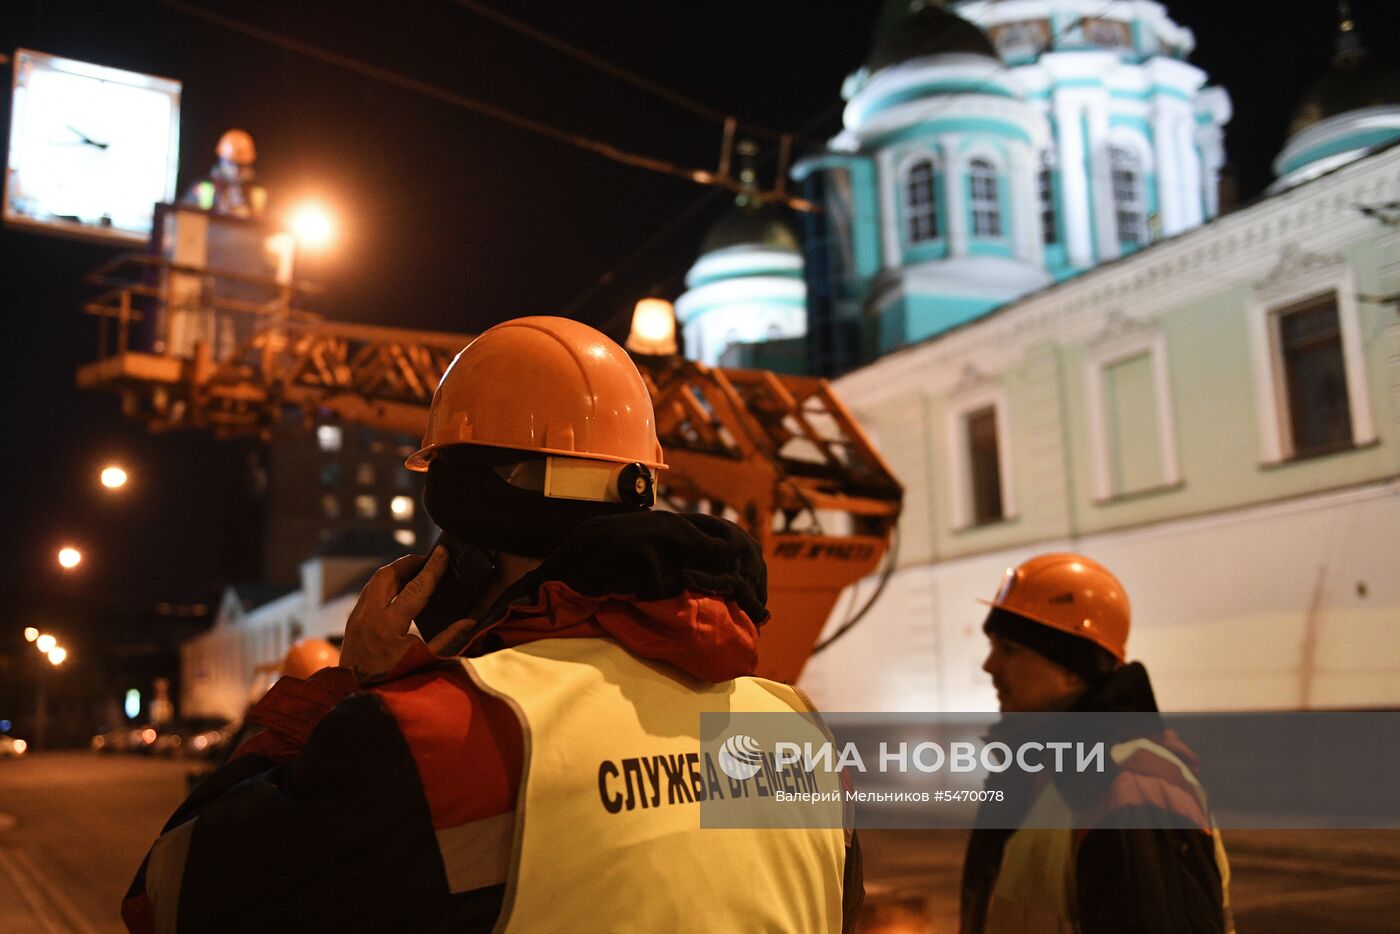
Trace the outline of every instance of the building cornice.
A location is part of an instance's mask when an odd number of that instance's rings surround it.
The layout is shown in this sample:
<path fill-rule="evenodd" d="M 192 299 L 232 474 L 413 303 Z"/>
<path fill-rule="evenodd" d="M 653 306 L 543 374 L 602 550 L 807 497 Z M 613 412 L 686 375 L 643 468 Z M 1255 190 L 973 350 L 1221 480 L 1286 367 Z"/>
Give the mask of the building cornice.
<path fill-rule="evenodd" d="M 997 123 L 1006 126 L 1004 133 L 1024 136 L 1030 145 L 1040 148 L 1049 142 L 1049 127 L 1045 118 L 1035 106 L 1025 101 L 974 94 L 954 94 L 910 101 L 893 106 L 876 114 L 857 131 L 845 131 L 832 141 L 832 149 L 838 148 L 843 140 L 864 147 L 878 146 L 895 135 L 912 131 L 920 134 L 937 135 L 961 121 L 975 121 L 993 132 Z"/>
<path fill-rule="evenodd" d="M 859 133 L 874 115 L 895 107 L 907 100 L 938 95 L 945 88 L 952 92 L 1018 99 L 1024 95 L 1015 80 L 996 59 L 974 54 L 958 53 L 918 58 L 883 69 L 877 73 L 850 99 L 843 112 L 843 127 Z"/>
<path fill-rule="evenodd" d="M 1086 342 L 1102 332 L 1112 313 L 1127 314 L 1143 324 L 1193 300 L 1264 280 L 1299 252 L 1329 258 L 1375 230 L 1377 222 L 1358 211 L 1358 206 L 1393 200 L 1393 192 L 1400 187 L 1400 147 L 1395 147 L 1219 218 L 1193 230 L 989 312 L 986 316 L 921 343 L 898 351 L 839 378 L 838 389 L 851 404 L 862 407 L 910 395 L 946 392 L 968 361 L 987 372 L 1003 372 L 1017 363 L 1029 346 L 1050 341 L 1058 345 Z"/>

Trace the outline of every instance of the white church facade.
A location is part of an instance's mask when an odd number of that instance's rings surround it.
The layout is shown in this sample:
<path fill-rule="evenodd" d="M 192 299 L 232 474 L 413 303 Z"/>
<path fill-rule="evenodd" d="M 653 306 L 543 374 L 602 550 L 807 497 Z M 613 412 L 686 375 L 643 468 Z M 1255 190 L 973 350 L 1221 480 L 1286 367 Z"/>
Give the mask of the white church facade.
<path fill-rule="evenodd" d="M 988 596 L 1003 570 L 1040 551 L 1081 550 L 1120 573 L 1135 604 L 1131 654 L 1149 664 L 1164 705 L 1176 709 L 1277 709 L 1400 706 L 1400 661 L 1389 651 L 1400 623 L 1400 579 L 1391 570 L 1400 540 L 1400 147 L 1400 71 L 1366 59 L 1352 23 L 1342 22 L 1334 62 L 1305 100 L 1275 167 L 1279 180 L 1262 200 L 1221 216 L 1219 185 L 1231 98 L 1188 59 L 1195 40 L 1154 0 L 973 0 L 947 4 L 897 0 L 882 18 L 868 63 L 845 82 L 843 131 L 795 165 L 793 179 L 822 212 L 794 219 L 785 270 L 800 256 L 806 287 L 806 322 L 773 328 L 770 344 L 801 342 L 808 372 L 829 376 L 907 487 L 893 576 L 866 620 L 809 665 L 802 683 L 826 710 L 973 710 L 993 708 L 978 598 Z M 735 263 L 724 289 L 735 315 L 711 303 L 702 360 L 762 365 L 765 346 L 730 322 L 779 319 L 770 286 Z M 771 218 L 750 237 L 701 254 L 677 308 L 688 338 L 716 256 L 759 256 L 778 239 Z"/>
<path fill-rule="evenodd" d="M 1135 619 L 1129 654 L 1147 663 L 1163 705 L 1175 710 L 1400 707 L 1400 661 L 1393 650 L 1400 616 L 1400 385 L 1400 229 L 1355 209 L 1400 191 L 1400 149 L 1389 149 L 1132 256 L 1001 308 L 966 327 L 887 356 L 838 379 L 835 387 L 907 487 L 896 564 L 885 592 L 856 630 L 810 663 L 801 684 L 827 710 L 984 710 L 996 707 L 990 680 L 981 670 L 983 605 L 1004 569 L 1046 550 L 1079 550 L 1105 563 L 1125 581 Z"/>

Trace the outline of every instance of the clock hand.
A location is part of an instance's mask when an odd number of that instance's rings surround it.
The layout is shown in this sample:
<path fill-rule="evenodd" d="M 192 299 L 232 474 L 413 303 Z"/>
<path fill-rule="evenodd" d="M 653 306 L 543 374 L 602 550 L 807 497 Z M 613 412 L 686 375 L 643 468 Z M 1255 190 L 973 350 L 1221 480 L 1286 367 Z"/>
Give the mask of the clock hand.
<path fill-rule="evenodd" d="M 82 143 L 103 150 L 107 149 L 110 143 L 98 142 L 89 137 L 71 125 L 66 125 L 67 129 L 77 135 Z"/>

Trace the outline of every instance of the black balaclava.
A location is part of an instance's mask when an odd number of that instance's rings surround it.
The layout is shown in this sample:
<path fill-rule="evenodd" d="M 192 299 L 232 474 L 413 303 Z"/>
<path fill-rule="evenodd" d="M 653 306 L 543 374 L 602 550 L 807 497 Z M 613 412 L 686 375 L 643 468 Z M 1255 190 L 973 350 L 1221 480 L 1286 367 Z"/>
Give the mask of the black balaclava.
<path fill-rule="evenodd" d="M 430 518 L 448 534 L 479 546 L 527 557 L 545 558 L 582 523 L 596 517 L 645 511 L 639 506 L 548 498 L 541 493 L 520 489 L 506 482 L 495 470 L 498 466 L 545 458 L 536 452 L 471 445 L 455 445 L 443 449 L 430 461 L 423 504 Z"/>

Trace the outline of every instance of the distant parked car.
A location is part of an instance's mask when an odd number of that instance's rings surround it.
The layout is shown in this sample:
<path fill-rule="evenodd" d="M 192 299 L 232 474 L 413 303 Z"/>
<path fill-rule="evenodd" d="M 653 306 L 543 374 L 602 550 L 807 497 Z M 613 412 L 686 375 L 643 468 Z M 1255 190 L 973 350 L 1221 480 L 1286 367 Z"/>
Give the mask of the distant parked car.
<path fill-rule="evenodd" d="M 149 753 L 158 736 L 157 730 L 149 724 L 143 725 L 125 726 L 94 736 L 91 741 L 91 748 L 95 751 L 105 753 L 127 753 L 134 752 Z"/>
<path fill-rule="evenodd" d="M 184 747 L 184 754 L 189 757 L 204 759 L 213 759 L 222 757 L 225 748 L 238 731 L 240 724 L 233 722 L 225 722 L 219 726 L 192 735 Z"/>
<path fill-rule="evenodd" d="M 0 735 L 0 758 L 13 757 L 17 758 L 24 755 L 28 749 L 28 743 L 22 739 L 7 735 Z"/>
<path fill-rule="evenodd" d="M 225 731 L 231 731 L 233 725 L 221 718 L 211 717 L 195 717 L 171 722 L 160 726 L 151 749 L 154 754 L 168 756 L 205 757 L 228 737 Z"/>

